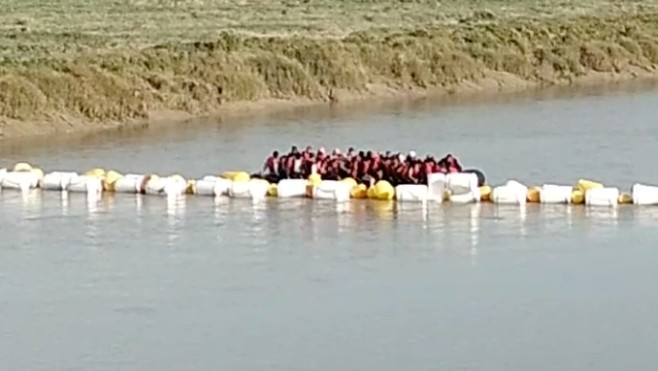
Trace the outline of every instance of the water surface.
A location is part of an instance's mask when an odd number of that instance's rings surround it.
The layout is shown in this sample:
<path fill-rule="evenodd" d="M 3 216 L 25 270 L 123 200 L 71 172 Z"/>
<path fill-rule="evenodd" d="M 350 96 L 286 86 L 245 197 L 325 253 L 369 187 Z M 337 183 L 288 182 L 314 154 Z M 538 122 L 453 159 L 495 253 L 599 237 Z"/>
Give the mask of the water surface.
<path fill-rule="evenodd" d="M 110 195 L 95 203 L 78 194 L 65 197 L 57 192 L 21 194 L 4 189 L 0 195 L 0 363 L 2 370 L 501 370 L 590 370 L 649 369 L 658 359 L 653 350 L 658 339 L 658 295 L 655 289 L 658 234 L 658 208 L 591 209 L 561 206 L 434 205 L 428 208 L 380 202 L 331 203 L 306 200 L 268 200 L 262 203 L 195 197 L 170 202 L 158 197 Z M 550 181 L 568 184 L 587 176 L 627 189 L 635 182 L 658 183 L 652 159 L 658 157 L 654 108 L 658 93 L 655 89 L 562 97 L 534 97 L 468 104 L 395 104 L 367 114 L 331 111 L 285 115 L 241 125 L 208 123 L 80 140 L 0 150 L 1 164 L 27 160 L 49 170 L 82 170 L 98 166 L 128 172 L 180 173 L 195 177 L 232 168 L 255 170 L 270 149 L 306 144 L 406 150 L 455 154 L 467 165 L 484 169 L 493 184 L 512 178 L 532 185 Z"/>

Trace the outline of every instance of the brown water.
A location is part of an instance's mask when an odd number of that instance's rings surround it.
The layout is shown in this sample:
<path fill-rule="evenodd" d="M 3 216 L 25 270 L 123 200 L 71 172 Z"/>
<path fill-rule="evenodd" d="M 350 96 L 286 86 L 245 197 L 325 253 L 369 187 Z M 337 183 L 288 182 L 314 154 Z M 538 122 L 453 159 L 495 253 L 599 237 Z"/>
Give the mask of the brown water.
<path fill-rule="evenodd" d="M 649 369 L 658 359 L 653 349 L 658 340 L 658 292 L 655 288 L 658 235 L 658 208 L 590 209 L 560 206 L 519 208 L 488 205 L 399 206 L 380 202 L 355 202 L 345 205 L 305 200 L 232 201 L 190 197 L 173 205 L 158 197 L 116 195 L 91 204 L 76 194 L 66 199 L 56 192 L 26 195 L 2 190 L 0 201 L 0 370 L 482 370 L 590 370 Z M 380 107 L 378 112 L 297 112 L 247 124 L 194 124 L 184 127 L 161 127 L 161 131 L 106 135 L 97 139 L 53 141 L 38 148 L 2 148 L 0 162 L 30 161 L 48 170 L 84 170 L 91 167 L 112 167 L 125 172 L 175 172 L 195 177 L 228 169 L 256 169 L 269 150 L 297 145 L 353 146 L 456 154 L 467 166 L 483 168 L 493 184 L 512 178 L 534 185 L 547 181 L 571 184 L 580 177 L 590 177 L 627 189 L 635 182 L 658 184 L 655 106 L 658 90 L 640 90 L 566 96 L 537 96 L 467 104 L 431 102 Z"/>

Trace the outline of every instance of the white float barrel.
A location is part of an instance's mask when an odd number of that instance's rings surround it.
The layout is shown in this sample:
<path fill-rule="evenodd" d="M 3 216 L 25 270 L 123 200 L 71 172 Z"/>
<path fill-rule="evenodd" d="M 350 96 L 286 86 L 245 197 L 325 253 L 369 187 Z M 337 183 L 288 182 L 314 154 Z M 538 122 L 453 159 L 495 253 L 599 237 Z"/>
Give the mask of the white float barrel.
<path fill-rule="evenodd" d="M 540 191 L 540 203 L 545 204 L 567 204 L 571 203 L 573 187 L 569 186 L 564 186 L 548 184 L 547 185 L 543 185 Z"/>
<path fill-rule="evenodd" d="M 203 178 L 205 179 L 197 180 L 195 182 L 195 195 L 208 196 L 214 196 L 215 194 L 215 187 L 216 181 Z"/>
<path fill-rule="evenodd" d="M 344 202 L 350 200 L 350 194 L 351 188 L 350 184 L 344 182 L 331 180 L 323 180 L 317 185 L 313 187 L 312 198 L 317 199 L 334 200 L 338 202 Z"/>
<path fill-rule="evenodd" d="M 397 202 L 425 202 L 428 200 L 429 192 L 428 186 L 421 184 L 409 184 L 405 185 L 399 185 L 395 187 L 396 198 Z"/>
<path fill-rule="evenodd" d="M 250 182 L 231 182 L 231 186 L 229 189 L 229 196 L 233 198 L 251 198 L 251 192 L 250 194 L 251 187 Z"/>
<path fill-rule="evenodd" d="M 266 181 L 256 179 L 252 179 L 246 182 L 231 182 L 231 185 L 229 189 L 229 196 L 233 198 L 245 198 L 258 199 L 265 198 L 269 189 L 269 183 Z"/>
<path fill-rule="evenodd" d="M 165 194 L 169 197 L 178 196 L 185 194 L 187 187 L 187 182 L 183 178 L 179 177 L 166 177 L 165 180 L 165 185 L 163 190 Z"/>
<path fill-rule="evenodd" d="M 447 179 L 446 174 L 440 173 L 432 173 L 427 175 L 428 181 L 428 198 L 434 201 L 443 202 L 444 197 L 447 183 Z"/>
<path fill-rule="evenodd" d="M 16 172 L 6 172 L 2 178 L 2 182 L 1 186 L 4 188 L 13 189 L 18 189 L 25 190 L 36 187 L 39 182 L 39 177 L 35 174 L 31 172 L 22 172 L 24 171 Z"/>
<path fill-rule="evenodd" d="M 524 185 L 516 181 L 510 179 L 505 185 L 501 186 L 495 187 L 492 192 L 491 197 L 492 202 L 499 204 L 512 204 L 521 205 L 526 204 L 527 198 L 528 188 Z"/>
<path fill-rule="evenodd" d="M 589 206 L 617 206 L 620 192 L 618 188 L 608 187 L 603 188 L 596 188 L 587 190 L 585 194 L 585 204 Z"/>
<path fill-rule="evenodd" d="M 165 187 L 167 183 L 167 178 L 155 177 L 157 178 L 152 178 L 147 181 L 144 190 L 144 194 L 155 195 L 160 195 L 165 193 Z"/>
<path fill-rule="evenodd" d="M 212 175 L 207 175 L 200 179 L 201 180 L 206 181 L 215 182 L 219 179 L 221 179 L 220 177 Z"/>
<path fill-rule="evenodd" d="M 116 181 L 114 187 L 114 191 L 118 193 L 140 193 L 140 187 L 146 176 L 145 175 L 129 174 L 124 176 Z"/>
<path fill-rule="evenodd" d="M 449 202 L 459 204 L 476 203 L 481 201 L 481 193 L 479 188 L 477 188 L 472 191 L 468 193 L 462 194 L 450 194 L 448 198 Z"/>
<path fill-rule="evenodd" d="M 231 185 L 232 181 L 228 179 L 216 176 L 210 175 L 206 175 L 200 180 L 196 181 L 197 194 L 211 196 L 209 195 L 222 196 L 228 196 L 228 192 Z M 212 185 L 212 192 L 208 190 L 208 186 Z M 199 186 L 201 187 L 201 191 L 199 191 Z"/>
<path fill-rule="evenodd" d="M 76 172 L 52 172 L 45 175 L 44 176 L 41 182 L 41 188 L 45 190 L 49 190 L 58 191 L 68 190 L 70 184 L 73 179 L 79 176 Z"/>
<path fill-rule="evenodd" d="M 464 194 L 472 192 L 478 188 L 478 179 L 476 174 L 470 173 L 451 173 L 446 176 L 447 189 L 448 188 L 452 194 Z"/>
<path fill-rule="evenodd" d="M 449 198 L 450 202 L 459 203 L 464 203 L 479 202 L 481 196 L 478 184 L 478 178 L 476 174 L 470 173 L 451 173 L 446 175 L 446 186 L 449 192 Z"/>
<path fill-rule="evenodd" d="M 302 197 L 306 197 L 306 190 L 309 183 L 306 179 L 283 179 L 278 182 L 277 189 L 277 197 L 282 198 Z"/>
<path fill-rule="evenodd" d="M 77 176 L 71 179 L 67 189 L 68 191 L 78 193 L 91 193 L 98 194 L 102 193 L 103 186 L 102 183 L 102 179 L 99 177 L 83 175 L 81 176 Z"/>
<path fill-rule="evenodd" d="M 229 196 L 229 191 L 231 187 L 232 183 L 232 181 L 228 179 L 220 177 L 219 176 L 215 182 L 214 191 L 215 196 Z"/>
<path fill-rule="evenodd" d="M 632 194 L 633 204 L 638 205 L 658 205 L 658 187 L 654 186 L 650 186 L 639 184 L 635 184 L 632 188 Z"/>

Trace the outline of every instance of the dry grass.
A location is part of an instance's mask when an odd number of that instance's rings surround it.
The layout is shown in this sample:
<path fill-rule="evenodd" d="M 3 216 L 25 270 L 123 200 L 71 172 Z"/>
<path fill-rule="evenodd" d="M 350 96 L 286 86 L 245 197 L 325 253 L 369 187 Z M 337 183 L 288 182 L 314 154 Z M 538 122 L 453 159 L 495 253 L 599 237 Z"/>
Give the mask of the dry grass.
<path fill-rule="evenodd" d="M 64 0 L 47 2 L 2 0 L 0 19 L 0 123 L 38 121 L 53 124 L 63 115 L 97 122 L 146 117 L 149 112 L 168 109 L 197 113 L 212 111 L 224 102 L 278 98 L 332 99 L 334 89 L 360 93 L 375 84 L 397 89 L 454 88 L 466 82 L 477 82 L 496 73 L 504 73 L 528 81 L 544 83 L 573 80 L 592 72 L 617 73 L 637 70 L 654 71 L 658 60 L 658 0 L 622 1 L 521 1 L 501 0 L 395 1 L 339 0 L 265 1 L 132 1 Z"/>

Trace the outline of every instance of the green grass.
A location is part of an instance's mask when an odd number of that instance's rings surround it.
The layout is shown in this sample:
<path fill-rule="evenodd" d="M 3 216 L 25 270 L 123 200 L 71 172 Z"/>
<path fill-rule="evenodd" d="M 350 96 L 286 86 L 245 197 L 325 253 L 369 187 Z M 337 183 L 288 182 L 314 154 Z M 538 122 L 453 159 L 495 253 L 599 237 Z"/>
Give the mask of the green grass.
<path fill-rule="evenodd" d="M 250 101 L 269 98 L 331 100 L 335 89 L 359 93 L 375 85 L 398 89 L 452 88 L 502 73 L 530 82 L 549 84 L 561 81 L 573 81 L 592 72 L 619 73 L 638 70 L 652 72 L 658 64 L 658 0 L 622 1 L 506 1 L 502 0 L 392 1 L 323 0 L 289 1 L 132 1 L 64 0 L 47 2 L 4 0 L 0 20 L 0 123 L 36 121 L 51 125 L 61 116 L 81 118 L 92 122 L 146 117 L 152 111 L 171 109 L 195 113 L 209 112 L 227 101 Z"/>

